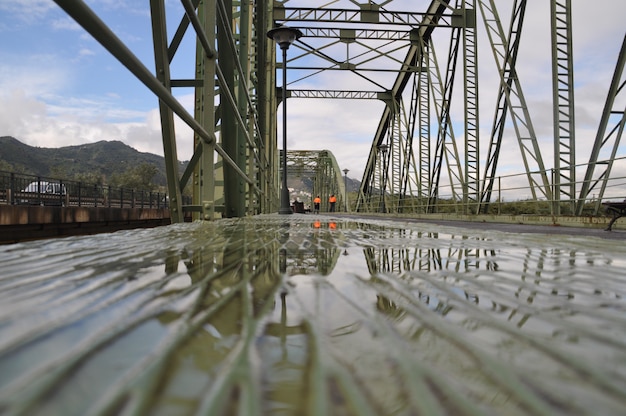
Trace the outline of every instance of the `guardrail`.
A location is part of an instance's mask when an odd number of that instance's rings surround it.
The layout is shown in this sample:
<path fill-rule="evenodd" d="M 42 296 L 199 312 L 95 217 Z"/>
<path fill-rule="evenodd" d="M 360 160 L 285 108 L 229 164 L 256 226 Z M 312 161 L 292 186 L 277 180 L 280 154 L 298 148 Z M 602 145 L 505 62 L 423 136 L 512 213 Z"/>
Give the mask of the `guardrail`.
<path fill-rule="evenodd" d="M 587 167 L 587 164 L 576 165 L 579 177 L 574 183 L 575 192 L 573 199 L 568 200 L 565 196 L 556 194 L 555 180 L 557 173 L 554 169 L 548 169 L 544 173 L 550 183 L 549 192 L 543 192 L 544 188 L 541 188 L 540 171 L 525 173 L 515 173 L 497 176 L 494 181 L 490 202 L 476 200 L 475 195 L 468 195 L 464 201 L 463 188 L 459 185 L 453 188 L 449 183 L 449 177 L 442 175 L 436 200 L 426 195 L 420 196 L 416 194 L 400 196 L 386 189 L 383 202 L 383 193 L 373 195 L 363 211 L 382 212 L 425 213 L 429 212 L 474 214 L 479 213 L 495 215 L 509 214 L 565 215 L 569 216 L 576 215 L 576 205 L 582 203 L 582 212 L 578 215 L 589 216 L 606 215 L 604 202 L 626 202 L 626 157 L 614 158 L 610 177 L 603 183 L 604 174 L 601 169 L 606 169 L 603 164 L 598 164 L 596 177 L 590 181 L 590 192 L 583 201 L 578 200 L 584 181 L 580 176 Z M 561 181 L 560 186 L 564 189 L 570 188 L 571 183 Z M 529 175 L 535 182 L 534 186 L 529 185 Z M 478 188 L 482 190 L 485 184 L 481 181 Z"/>
<path fill-rule="evenodd" d="M 53 178 L 0 171 L 0 204 L 9 205 L 31 205 L 77 207 L 139 208 L 167 208 L 169 201 L 166 193 L 96 184 L 92 184 L 76 181 L 72 181 Z M 183 203 L 190 202 L 184 200 Z"/>

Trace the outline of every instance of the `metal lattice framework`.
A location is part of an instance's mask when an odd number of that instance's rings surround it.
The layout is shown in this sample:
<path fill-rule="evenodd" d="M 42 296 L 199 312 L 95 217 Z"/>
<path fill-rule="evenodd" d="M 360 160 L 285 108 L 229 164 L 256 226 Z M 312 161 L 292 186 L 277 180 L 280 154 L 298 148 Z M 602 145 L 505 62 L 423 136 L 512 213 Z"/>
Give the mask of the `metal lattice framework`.
<path fill-rule="evenodd" d="M 278 205 L 279 177 L 279 150 L 277 144 L 277 112 L 282 99 L 306 99 L 381 100 L 385 105 L 371 143 L 356 203 L 357 211 L 436 212 L 442 200 L 454 201 L 457 213 L 487 212 L 492 201 L 502 147 L 517 142 L 532 199 L 553 201 L 553 213 L 559 215 L 562 201 L 580 213 L 591 195 L 601 202 L 624 127 L 624 108 L 613 108 L 622 89 L 624 56 L 621 52 L 585 178 L 576 200 L 575 138 L 571 8 L 571 0 L 551 0 L 551 12 L 554 120 L 554 164 L 552 176 L 545 165 L 516 66 L 527 1 L 515 0 L 506 32 L 495 0 L 435 0 L 419 10 L 396 10 L 392 0 L 377 3 L 340 0 L 318 7 L 296 0 L 265 2 L 222 0 L 180 0 L 185 12 L 179 16 L 166 16 L 164 0 L 150 0 L 155 71 L 150 70 L 83 1 L 54 0 L 158 97 L 173 222 L 183 221 L 183 211 L 191 211 L 194 218 L 209 219 L 275 212 Z M 493 58 L 501 80 L 487 154 L 481 155 L 478 96 L 479 62 Z M 294 44 L 287 62 L 276 63 L 276 45 L 265 35 L 270 28 L 282 24 L 299 28 L 304 36 Z M 194 132 L 194 152 L 186 171 L 179 176 L 174 117 L 182 119 Z M 191 36 L 197 44 L 194 78 L 180 78 L 170 70 L 181 42 Z M 362 88 L 322 85 L 319 89 L 299 88 L 299 81 L 310 80 L 323 73 L 359 80 Z M 193 89 L 196 97 L 192 113 L 184 108 L 172 92 L 175 88 Z M 285 91 L 276 87 L 276 70 L 283 65 L 296 74 Z M 493 57 L 477 56 L 479 31 L 484 29 Z M 183 207 L 181 195 L 186 186 L 193 190 L 193 204 Z M 169 36 L 165 18 L 179 20 L 176 32 Z M 342 178 L 335 161 L 328 176 Z M 454 90 L 455 79 L 463 79 L 463 91 Z M 436 32 L 449 42 L 432 40 Z M 513 134 L 505 134 L 505 126 L 512 126 Z M 612 145 L 607 158 L 602 150 Z M 599 175 L 598 165 L 607 166 Z M 454 114 L 461 105 L 463 114 Z M 321 164 L 316 171 L 326 172 Z"/>

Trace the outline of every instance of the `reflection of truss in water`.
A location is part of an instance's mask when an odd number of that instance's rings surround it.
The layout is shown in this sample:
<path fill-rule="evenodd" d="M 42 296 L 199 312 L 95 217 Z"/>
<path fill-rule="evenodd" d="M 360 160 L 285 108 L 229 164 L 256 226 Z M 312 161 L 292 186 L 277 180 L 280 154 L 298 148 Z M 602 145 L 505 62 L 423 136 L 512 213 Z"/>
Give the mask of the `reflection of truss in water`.
<path fill-rule="evenodd" d="M 311 228 L 311 232 L 304 234 L 300 233 L 294 238 L 290 236 L 287 229 L 285 236 L 282 237 L 285 242 L 282 246 L 279 252 L 280 258 L 280 271 L 290 276 L 299 275 L 319 274 L 325 276 L 329 274 L 334 268 L 341 253 L 341 251 L 334 240 L 333 234 L 331 230 L 337 225 L 333 222 L 326 222 L 322 224 L 320 221 L 315 221 Z"/>
<path fill-rule="evenodd" d="M 464 248 L 457 238 L 446 236 L 446 241 L 450 239 L 450 246 L 446 248 L 423 248 L 419 246 L 398 248 L 390 247 L 368 247 L 364 251 L 370 273 L 383 272 L 402 273 L 408 271 L 452 270 L 456 272 L 467 271 L 481 268 L 481 259 L 488 270 L 495 270 L 499 266 L 494 261 L 495 253 L 492 249 L 482 251 L 472 248 Z M 438 233 L 430 233 L 416 232 L 415 236 L 411 236 L 411 232 L 404 230 L 396 230 L 402 238 L 416 238 L 416 242 L 419 238 L 438 239 Z M 461 241 L 468 238 L 461 236 Z"/>
<path fill-rule="evenodd" d="M 444 316 L 453 309 L 446 299 L 461 295 L 468 301 L 477 304 L 487 302 L 492 310 L 508 313 L 508 321 L 515 322 L 518 328 L 522 328 L 533 315 L 523 308 L 513 308 L 499 301 L 498 285 L 508 285 L 507 278 L 513 278 L 514 297 L 531 305 L 537 296 L 545 295 L 548 287 L 552 286 L 547 293 L 553 296 L 560 296 L 573 300 L 575 291 L 566 287 L 560 287 L 559 280 L 577 271 L 577 251 L 534 249 L 527 248 L 515 257 L 520 265 L 519 272 L 505 278 L 494 287 L 482 284 L 478 277 L 482 274 L 498 273 L 499 267 L 496 249 L 482 250 L 471 248 L 464 248 L 461 242 L 469 238 L 446 235 L 442 240 L 449 242 L 450 248 L 425 248 L 417 246 L 409 248 L 377 247 L 368 247 L 363 250 L 370 273 L 374 276 L 371 282 L 378 287 L 377 307 L 381 312 L 400 320 L 406 313 L 396 300 L 398 294 L 386 289 L 387 283 L 394 280 L 388 276 L 397 276 L 410 287 L 415 284 L 419 289 L 414 291 L 413 295 L 430 309 Z M 438 233 L 425 233 L 417 232 L 418 238 L 439 239 Z M 598 259 L 592 256 L 582 260 L 592 266 L 596 265 Z M 404 238 L 410 238 L 412 233 L 405 230 L 394 230 Z M 451 276 L 453 282 L 460 282 L 458 286 L 453 283 L 445 283 Z M 598 266 L 604 266 L 602 258 Z M 433 275 L 434 270 L 440 272 Z M 597 294 L 602 292 L 596 288 Z"/>

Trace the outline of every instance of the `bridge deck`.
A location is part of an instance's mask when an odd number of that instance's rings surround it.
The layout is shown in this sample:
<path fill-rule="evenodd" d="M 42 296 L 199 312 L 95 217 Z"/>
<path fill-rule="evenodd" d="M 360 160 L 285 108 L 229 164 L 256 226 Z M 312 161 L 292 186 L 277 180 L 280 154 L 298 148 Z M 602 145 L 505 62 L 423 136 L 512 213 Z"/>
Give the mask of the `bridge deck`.
<path fill-rule="evenodd" d="M 314 414 L 604 414 L 622 414 L 626 404 L 626 247 L 612 239 L 562 234 L 523 233 L 415 222 L 400 222 L 297 214 L 290 216 L 271 215 L 204 223 L 188 223 L 156 228 L 0 246 L 0 413 L 5 414 Z"/>

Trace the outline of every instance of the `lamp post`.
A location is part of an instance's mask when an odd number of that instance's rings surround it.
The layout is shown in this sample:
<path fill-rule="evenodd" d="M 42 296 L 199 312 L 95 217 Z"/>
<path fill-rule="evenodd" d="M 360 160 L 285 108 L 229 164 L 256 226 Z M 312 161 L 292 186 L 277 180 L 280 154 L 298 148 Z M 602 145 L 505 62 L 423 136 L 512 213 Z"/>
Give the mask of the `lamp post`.
<path fill-rule="evenodd" d="M 283 124 L 283 141 L 282 164 L 282 170 L 283 172 L 282 179 L 281 200 L 279 214 L 293 214 L 290 205 L 290 200 L 289 191 L 287 187 L 287 92 L 286 94 L 287 86 L 286 66 L 287 64 L 287 50 L 291 44 L 302 36 L 302 32 L 298 29 L 292 28 L 285 26 L 278 26 L 268 31 L 267 36 L 275 41 L 279 46 L 282 51 L 282 74 L 283 80 L 282 84 Z"/>
<path fill-rule="evenodd" d="M 347 213 L 348 211 L 348 199 L 347 180 L 347 174 L 349 171 L 349 169 L 343 169 L 344 175 L 344 180 L 345 198 L 345 209 Z"/>
<path fill-rule="evenodd" d="M 384 213 L 386 212 L 385 199 L 384 195 L 386 182 L 385 178 L 386 174 L 386 153 L 389 146 L 386 144 L 379 144 L 378 149 L 382 155 L 383 173 L 382 171 L 381 198 L 381 206 L 380 211 Z"/>

